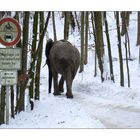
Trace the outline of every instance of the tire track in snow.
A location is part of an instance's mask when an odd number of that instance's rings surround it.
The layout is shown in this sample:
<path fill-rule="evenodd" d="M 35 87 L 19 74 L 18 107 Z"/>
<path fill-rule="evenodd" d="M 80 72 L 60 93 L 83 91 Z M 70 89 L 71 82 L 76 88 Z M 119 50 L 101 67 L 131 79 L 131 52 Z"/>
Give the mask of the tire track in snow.
<path fill-rule="evenodd" d="M 82 106 L 87 112 L 90 116 L 91 118 L 95 118 L 99 120 L 100 122 L 104 124 L 106 128 L 140 128 L 140 108 L 137 108 L 133 106 L 120 104 L 119 105 L 115 104 L 109 103 L 105 100 L 104 102 L 101 102 L 103 99 L 98 101 L 99 97 L 93 100 L 89 99 L 92 98 L 90 95 L 90 97 L 87 95 L 83 93 L 81 93 L 85 95 L 84 96 L 78 93 L 77 94 L 75 100 L 76 101 L 82 105 Z"/>

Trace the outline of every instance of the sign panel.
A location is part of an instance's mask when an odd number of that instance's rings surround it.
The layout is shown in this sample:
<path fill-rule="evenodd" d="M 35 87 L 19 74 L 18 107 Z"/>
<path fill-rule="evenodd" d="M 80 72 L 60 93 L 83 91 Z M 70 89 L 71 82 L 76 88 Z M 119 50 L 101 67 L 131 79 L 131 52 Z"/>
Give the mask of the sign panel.
<path fill-rule="evenodd" d="M 21 35 L 21 29 L 19 24 L 15 19 L 11 18 L 4 18 L 0 20 L 0 43 L 6 46 L 12 46 L 18 43 L 20 39 Z"/>
<path fill-rule="evenodd" d="M 0 69 L 3 70 L 20 70 L 21 68 L 21 49 L 19 48 L 13 48 L 15 49 L 11 48 L 0 48 Z"/>
<path fill-rule="evenodd" d="M 0 82 L 1 84 L 2 85 L 13 85 L 17 84 L 17 71 L 12 71 L 9 70 L 5 71 L 1 71 L 0 74 L 1 79 L 0 77 L 1 80 Z"/>

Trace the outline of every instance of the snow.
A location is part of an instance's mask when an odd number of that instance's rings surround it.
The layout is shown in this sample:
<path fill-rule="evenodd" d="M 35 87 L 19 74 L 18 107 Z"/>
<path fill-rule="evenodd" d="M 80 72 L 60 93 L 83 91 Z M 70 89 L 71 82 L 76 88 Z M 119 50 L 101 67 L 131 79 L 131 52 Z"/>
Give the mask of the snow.
<path fill-rule="evenodd" d="M 64 92 L 61 96 L 53 96 L 53 94 L 48 94 L 48 71 L 47 67 L 42 68 L 41 73 L 41 96 L 40 101 L 34 101 L 35 104 L 33 112 L 29 108 L 27 104 L 26 110 L 15 116 L 15 119 L 10 119 L 9 125 L 4 124 L 0 126 L 0 128 L 140 128 L 140 89 L 139 85 L 140 81 L 140 69 L 138 66 L 138 47 L 136 47 L 136 35 L 137 31 L 136 24 L 137 23 L 136 18 L 137 14 L 134 11 L 131 16 L 131 20 L 129 30 L 130 39 L 131 47 L 131 57 L 137 58 L 132 61 L 129 61 L 130 74 L 131 84 L 130 88 L 127 87 L 127 73 L 125 60 L 124 61 L 125 87 L 120 87 L 120 82 L 119 67 L 118 56 L 117 37 L 115 27 L 115 21 L 112 13 L 110 11 L 107 17 L 109 21 L 110 30 L 111 38 L 111 44 L 112 54 L 113 58 L 117 58 L 117 60 L 113 62 L 114 69 L 115 83 L 114 83 L 109 80 L 104 81 L 106 82 L 101 83 L 100 74 L 99 69 L 97 73 L 97 77 L 94 77 L 94 48 L 89 47 L 88 54 L 88 64 L 84 68 L 84 72 L 80 73 L 77 73 L 76 77 L 73 83 L 73 89 L 74 99 L 67 99 Z M 56 29 L 58 34 L 58 39 L 62 39 L 63 31 L 62 27 L 63 23 L 63 20 L 60 21 L 60 16 L 58 13 L 57 18 L 57 25 Z M 70 35 L 70 41 L 77 46 L 80 46 L 80 42 L 78 32 L 74 32 L 76 33 Z M 109 71 L 109 65 L 107 59 L 107 50 L 105 47 L 105 76 Z M 53 38 L 52 24 L 50 21 L 48 30 L 49 36 Z M 89 44 L 93 44 L 94 40 L 92 36 L 89 40 Z M 43 51 L 43 60 L 42 67 L 45 63 L 45 55 Z M 125 51 L 123 46 L 123 55 L 125 59 Z M 104 40 L 106 39 L 104 36 Z"/>

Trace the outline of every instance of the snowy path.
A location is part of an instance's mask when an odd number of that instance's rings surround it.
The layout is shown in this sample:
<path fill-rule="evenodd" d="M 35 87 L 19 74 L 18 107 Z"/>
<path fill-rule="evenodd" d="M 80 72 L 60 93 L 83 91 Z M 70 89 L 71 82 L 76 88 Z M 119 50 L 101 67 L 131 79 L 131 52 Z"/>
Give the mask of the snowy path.
<path fill-rule="evenodd" d="M 91 96 L 86 98 L 81 98 L 80 100 L 77 98 L 80 98 L 81 94 L 78 94 L 78 95 L 75 100 L 80 103 L 87 112 L 88 114 L 91 118 L 95 118 L 101 122 L 106 128 L 140 128 L 140 108 L 137 108 L 133 106 L 125 105 L 117 105 L 109 103 L 100 99 L 95 99 L 90 100 Z M 86 97 L 85 94 L 84 97 Z"/>

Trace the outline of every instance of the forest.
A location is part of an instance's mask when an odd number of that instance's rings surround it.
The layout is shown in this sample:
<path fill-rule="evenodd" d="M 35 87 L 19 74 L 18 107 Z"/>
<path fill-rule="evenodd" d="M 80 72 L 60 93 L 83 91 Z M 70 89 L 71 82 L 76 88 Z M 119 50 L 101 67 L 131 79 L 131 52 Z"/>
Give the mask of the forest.
<path fill-rule="evenodd" d="M 95 11 L 57 11 L 34 11 L 36 12 L 29 11 L 1 12 L 0 13 L 0 20 L 6 17 L 11 17 L 17 20 L 21 27 L 21 38 L 19 42 L 13 48 L 22 48 L 21 70 L 18 71 L 18 76 L 17 84 L 10 86 L 9 90 L 10 92 L 10 119 L 15 117 L 21 112 L 26 110 L 25 107 L 27 101 L 26 99 L 28 95 L 28 101 L 30 105 L 30 110 L 34 110 L 34 106 L 35 102 L 40 100 L 41 92 L 41 70 L 45 64 L 43 59 L 47 59 L 43 55 L 46 43 L 46 41 L 50 38 L 48 30 L 48 26 L 51 22 L 51 26 L 53 33 L 53 37 L 51 38 L 55 41 L 59 40 L 59 33 L 63 37 L 60 39 L 69 40 L 70 35 L 74 35 L 75 31 L 78 35 L 78 46 L 75 46 L 79 49 L 80 55 L 80 65 L 78 73 L 83 73 L 85 68 L 88 63 L 89 55 L 89 49 L 94 49 L 95 54 L 92 58 L 95 64 L 91 64 L 93 69 L 93 78 L 100 77 L 100 82 L 103 83 L 109 81 L 122 87 L 126 87 L 131 88 L 131 76 L 130 71 L 129 62 L 133 62 L 136 58 L 131 55 L 131 40 L 129 32 L 129 26 L 133 12 L 127 11 L 117 11 L 113 12 L 99 11 L 93 12 Z M 0 125 L 7 123 L 5 114 L 6 110 L 6 86 L 0 85 Z M 137 26 L 135 28 L 137 29 L 135 41 L 135 47 L 139 47 L 140 43 L 140 12 L 134 12 L 137 14 L 137 18 L 135 22 L 137 22 Z M 119 58 L 112 56 L 112 49 L 113 51 L 111 36 L 111 30 L 115 30 L 117 37 L 116 35 L 117 48 L 116 53 Z M 115 68 L 113 63 L 118 60 L 119 64 L 118 73 L 119 77 L 115 78 L 114 70 Z M 63 32 L 58 33 L 56 26 L 57 22 L 62 23 Z M 113 21 L 114 25 L 112 28 L 109 24 L 110 13 L 114 17 Z M 140 49 L 138 53 L 139 57 L 138 64 L 140 64 Z M 106 66 L 107 64 L 110 70 L 106 71 Z M 0 44 L 0 48 L 4 48 L 6 47 Z M 124 75 L 124 69 L 127 72 Z M 119 79 L 119 83 L 115 82 Z M 91 38 L 93 39 L 91 43 Z"/>

